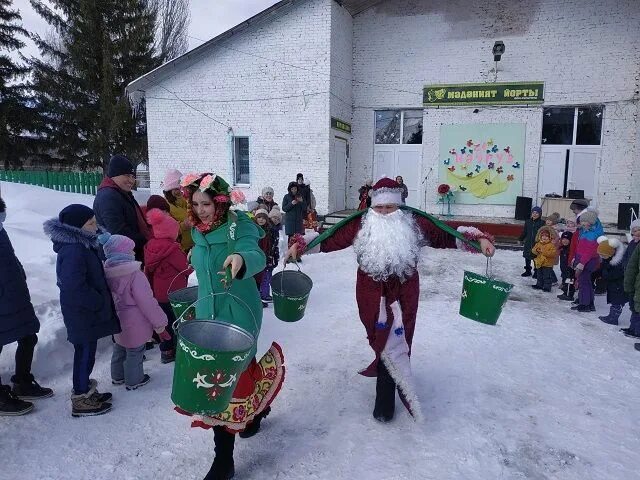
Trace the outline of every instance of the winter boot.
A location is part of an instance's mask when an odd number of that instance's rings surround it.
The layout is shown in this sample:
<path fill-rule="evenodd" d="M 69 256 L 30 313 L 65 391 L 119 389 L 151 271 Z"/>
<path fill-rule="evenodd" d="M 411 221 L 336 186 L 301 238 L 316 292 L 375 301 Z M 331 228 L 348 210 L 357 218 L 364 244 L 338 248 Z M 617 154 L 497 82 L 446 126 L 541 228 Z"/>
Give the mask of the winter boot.
<path fill-rule="evenodd" d="M 374 418 L 379 421 L 385 423 L 390 421 L 394 418 L 395 404 L 396 386 L 395 382 L 388 371 L 382 360 L 379 360 L 378 365 L 378 370 L 376 388 L 376 396 L 375 405 L 373 413 Z"/>
<path fill-rule="evenodd" d="M 23 400 L 32 400 L 50 397 L 53 395 L 53 389 L 42 387 L 34 379 L 33 375 L 29 375 L 29 378 L 21 379 L 18 383 L 16 375 L 11 377 L 11 381 L 13 384 L 13 395 Z"/>
<path fill-rule="evenodd" d="M 101 415 L 108 412 L 112 407 L 111 403 L 107 402 L 99 402 L 96 397 L 95 393 L 95 389 L 91 389 L 85 394 L 74 394 L 71 396 L 72 404 L 72 417 L 79 417 Z"/>
<path fill-rule="evenodd" d="M 235 474 L 233 455 L 235 435 L 228 432 L 221 426 L 214 427 L 215 457 L 214 461 L 208 473 L 203 480 L 228 480 L 233 478 Z"/>
<path fill-rule="evenodd" d="M 572 307 L 571 306 L 571 310 L 577 311 L 580 312 L 592 312 L 596 311 L 595 307 L 593 303 L 589 304 L 591 305 L 583 305 L 579 304 Z"/>
<path fill-rule="evenodd" d="M 268 416 L 271 410 L 271 406 L 269 406 L 255 417 L 253 421 L 246 427 L 244 431 L 240 432 L 239 435 L 242 438 L 249 438 L 255 435 L 259 431 L 260 427 L 261 421 Z"/>
<path fill-rule="evenodd" d="M 531 275 L 531 267 L 526 267 L 525 265 L 525 270 L 521 275 L 521 277 L 530 277 Z"/>
<path fill-rule="evenodd" d="M 634 346 L 635 350 L 640 351 L 640 343 L 635 343 Z"/>
<path fill-rule="evenodd" d="M 145 385 L 150 382 L 150 377 L 148 374 L 144 374 L 143 379 L 138 383 L 134 385 L 128 385 L 126 386 L 126 390 L 135 390 L 140 387 Z"/>
<path fill-rule="evenodd" d="M 0 416 L 20 416 L 29 413 L 34 407 L 33 403 L 22 400 L 14 395 L 8 385 L 0 385 Z"/>
<path fill-rule="evenodd" d="M 161 363 L 164 364 L 170 363 L 175 361 L 175 351 L 176 350 L 172 349 L 170 350 L 162 351 L 161 354 Z"/>
<path fill-rule="evenodd" d="M 101 403 L 107 402 L 111 400 L 112 396 L 111 392 L 106 392 L 102 393 L 98 392 L 97 388 L 98 382 L 94 379 L 90 379 L 90 389 L 94 390 L 93 396 L 94 395 L 95 400 Z"/>
<path fill-rule="evenodd" d="M 618 325 L 618 320 L 622 312 L 623 306 L 621 305 L 611 305 L 609 314 L 605 316 L 599 316 L 599 319 L 603 322 L 607 324 L 614 325 Z"/>

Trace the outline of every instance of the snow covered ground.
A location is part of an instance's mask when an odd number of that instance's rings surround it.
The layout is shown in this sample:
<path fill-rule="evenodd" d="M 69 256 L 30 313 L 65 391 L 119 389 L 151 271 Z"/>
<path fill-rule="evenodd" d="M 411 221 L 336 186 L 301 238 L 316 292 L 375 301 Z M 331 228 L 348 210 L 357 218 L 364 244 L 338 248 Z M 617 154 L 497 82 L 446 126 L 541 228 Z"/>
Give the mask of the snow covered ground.
<path fill-rule="evenodd" d="M 236 479 L 523 479 L 639 479 L 638 466 L 640 411 L 640 354 L 633 349 L 633 342 L 592 314 L 574 314 L 567 303 L 529 288 L 530 280 L 519 277 L 523 264 L 520 252 L 499 251 L 493 265 L 500 278 L 517 284 L 497 326 L 482 325 L 457 315 L 463 269 L 484 272 L 484 258 L 466 253 L 425 248 L 421 264 L 422 288 L 412 363 L 426 422 L 415 424 L 398 401 L 394 422 L 383 426 L 371 418 L 376 381 L 355 373 L 373 359 L 354 304 L 355 260 L 352 250 L 304 258 L 303 269 L 315 282 L 305 319 L 291 325 L 276 319 L 270 307 L 266 312 L 258 351 L 263 352 L 274 339 L 283 346 L 288 373 L 283 388 L 258 436 L 236 442 Z M 109 385 L 110 339 L 101 341 L 94 377 L 115 396 L 113 411 L 101 417 L 73 419 L 70 415 L 70 401 L 72 348 L 66 341 L 55 281 L 55 256 L 42 232 L 41 223 L 70 202 L 92 203 L 92 197 L 3 182 L 2 194 L 8 204 L 7 230 L 27 273 L 34 304 L 42 323 L 33 371 L 42 384 L 55 389 L 55 397 L 38 402 L 32 414 L 17 418 L 0 417 L 1 479 L 76 480 L 119 480 L 202 479 L 213 457 L 213 433 L 189 427 L 189 419 L 173 412 L 170 397 L 172 366 L 159 364 L 159 350 L 150 351 L 145 366 L 153 381 L 135 392 Z M 6 347 L 0 357 L 0 374 L 6 383 L 13 369 L 13 347 Z M 598 315 L 606 311 L 605 297 L 597 297 Z M 629 323 L 628 309 L 622 316 L 623 327 Z"/>

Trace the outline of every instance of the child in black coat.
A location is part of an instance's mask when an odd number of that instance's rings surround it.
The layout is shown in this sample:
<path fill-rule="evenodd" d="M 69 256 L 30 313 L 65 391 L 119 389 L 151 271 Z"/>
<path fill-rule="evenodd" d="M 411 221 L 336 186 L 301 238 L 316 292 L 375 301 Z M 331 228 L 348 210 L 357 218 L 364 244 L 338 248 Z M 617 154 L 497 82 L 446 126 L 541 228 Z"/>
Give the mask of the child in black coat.
<path fill-rule="evenodd" d="M 525 221 L 523 233 L 520 235 L 519 240 L 524 242 L 524 246 L 523 255 L 525 259 L 525 272 L 520 275 L 523 277 L 527 277 L 532 276 L 532 270 L 531 263 L 534 257 L 532 251 L 538 231 L 544 224 L 544 223 L 541 217 L 542 213 L 542 209 L 536 206 L 532 209 L 530 218 Z M 536 278 L 536 273 L 534 269 L 533 278 Z"/>
<path fill-rule="evenodd" d="M 557 297 L 561 300 L 573 301 L 575 293 L 575 287 L 574 283 L 575 271 L 569 264 L 568 260 L 571 241 L 573 233 L 569 231 L 562 232 L 560 239 L 559 254 L 560 262 L 562 289 L 563 293 Z"/>
<path fill-rule="evenodd" d="M 624 306 L 628 300 L 627 296 L 624 291 L 624 265 L 622 261 L 624 256 L 625 249 L 625 245 L 616 239 L 610 239 L 604 236 L 598 237 L 598 253 L 602 259 L 600 269 L 602 278 L 606 281 L 607 303 L 610 304 L 610 311 L 608 315 L 599 317 L 602 322 L 612 325 L 618 325 L 618 320 Z"/>

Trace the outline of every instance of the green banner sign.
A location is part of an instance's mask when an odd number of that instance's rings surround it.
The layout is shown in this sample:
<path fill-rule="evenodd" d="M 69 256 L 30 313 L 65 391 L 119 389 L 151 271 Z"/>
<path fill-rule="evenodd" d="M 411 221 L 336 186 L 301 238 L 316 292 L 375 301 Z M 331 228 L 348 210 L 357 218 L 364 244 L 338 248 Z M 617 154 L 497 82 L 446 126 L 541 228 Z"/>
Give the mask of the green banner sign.
<path fill-rule="evenodd" d="M 454 106 L 477 105 L 506 105 L 539 104 L 544 103 L 544 82 L 507 82 L 503 83 L 457 84 L 426 85 L 423 89 L 423 100 L 424 106 Z"/>
<path fill-rule="evenodd" d="M 351 124 L 345 122 L 333 117 L 331 117 L 331 128 L 335 129 L 351 134 Z"/>

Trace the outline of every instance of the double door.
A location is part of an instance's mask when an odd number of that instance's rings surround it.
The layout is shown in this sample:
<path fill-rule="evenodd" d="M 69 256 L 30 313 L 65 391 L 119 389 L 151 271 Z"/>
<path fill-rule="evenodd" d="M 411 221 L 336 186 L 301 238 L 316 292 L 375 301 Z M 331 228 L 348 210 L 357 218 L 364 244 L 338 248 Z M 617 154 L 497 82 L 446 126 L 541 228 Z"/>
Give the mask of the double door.
<path fill-rule="evenodd" d="M 543 196 L 554 193 L 566 197 L 569 190 L 583 190 L 585 198 L 597 199 L 598 169 L 601 149 L 597 147 L 565 146 L 543 146 L 541 151 L 539 185 L 539 195 Z"/>
<path fill-rule="evenodd" d="M 374 158 L 373 179 L 374 183 L 379 179 L 384 176 L 395 179 L 396 176 L 401 176 L 408 189 L 407 205 L 417 208 L 421 207 L 420 188 L 420 184 L 421 180 L 420 176 L 422 157 L 422 144 L 412 145 L 413 144 L 392 145 L 374 145 Z"/>

